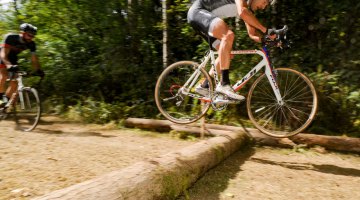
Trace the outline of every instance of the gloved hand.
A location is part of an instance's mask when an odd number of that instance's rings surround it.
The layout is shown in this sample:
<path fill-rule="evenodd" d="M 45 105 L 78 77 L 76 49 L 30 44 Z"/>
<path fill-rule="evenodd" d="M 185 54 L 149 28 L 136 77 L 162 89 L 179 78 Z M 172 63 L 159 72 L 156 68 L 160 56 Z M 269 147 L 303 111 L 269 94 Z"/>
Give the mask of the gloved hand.
<path fill-rule="evenodd" d="M 19 69 L 18 65 L 13 65 L 8 68 L 6 69 L 10 72 L 17 72 Z"/>
<path fill-rule="evenodd" d="M 270 36 L 277 34 L 279 34 L 279 30 L 272 28 L 268 29 L 267 28 L 266 34 Z"/>

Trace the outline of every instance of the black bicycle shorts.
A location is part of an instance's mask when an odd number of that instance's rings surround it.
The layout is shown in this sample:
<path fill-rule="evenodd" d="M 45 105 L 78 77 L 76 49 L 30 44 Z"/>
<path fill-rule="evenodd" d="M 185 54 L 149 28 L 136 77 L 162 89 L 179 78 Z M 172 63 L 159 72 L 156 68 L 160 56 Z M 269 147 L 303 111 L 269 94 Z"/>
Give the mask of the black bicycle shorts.
<path fill-rule="evenodd" d="M 209 43 L 211 47 L 215 49 L 215 46 L 219 44 L 220 40 L 209 35 L 209 31 L 212 21 L 218 17 L 212 13 L 202 8 L 199 2 L 200 1 L 195 1 L 193 5 L 190 8 L 188 12 L 187 17 L 188 22 L 205 40 Z"/>

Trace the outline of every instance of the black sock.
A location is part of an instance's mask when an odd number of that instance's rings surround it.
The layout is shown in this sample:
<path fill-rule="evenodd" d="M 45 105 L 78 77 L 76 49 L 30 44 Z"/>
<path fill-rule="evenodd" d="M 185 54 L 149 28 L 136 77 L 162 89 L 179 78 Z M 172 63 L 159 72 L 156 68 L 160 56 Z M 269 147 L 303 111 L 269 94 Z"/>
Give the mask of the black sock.
<path fill-rule="evenodd" d="M 5 101 L 5 94 L 4 93 L 0 93 L 0 100 L 2 101 L 2 105 L 3 104 L 7 103 L 7 101 Z"/>
<path fill-rule="evenodd" d="M 225 69 L 227 70 L 221 70 L 222 76 L 221 81 L 221 85 L 228 85 L 230 84 L 229 75 L 229 69 Z"/>
<path fill-rule="evenodd" d="M 209 88 L 209 82 L 207 78 L 201 85 L 202 88 Z"/>

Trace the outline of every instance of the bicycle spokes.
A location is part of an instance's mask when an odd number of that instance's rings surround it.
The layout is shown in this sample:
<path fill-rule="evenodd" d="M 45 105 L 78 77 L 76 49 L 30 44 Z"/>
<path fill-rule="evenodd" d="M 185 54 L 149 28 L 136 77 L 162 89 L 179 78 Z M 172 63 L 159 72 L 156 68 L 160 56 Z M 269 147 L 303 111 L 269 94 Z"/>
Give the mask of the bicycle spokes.
<path fill-rule="evenodd" d="M 274 92 L 267 78 L 263 75 L 256 80 L 249 93 L 248 108 L 249 117 L 256 127 L 266 134 L 277 137 L 287 137 L 298 133 L 306 128 L 312 120 L 316 112 L 317 104 L 317 98 L 315 90 L 311 82 L 302 74 L 290 69 L 277 69 L 276 72 L 277 75 L 276 82 L 278 86 L 282 100 L 282 102 L 278 102 Z"/>
<path fill-rule="evenodd" d="M 25 131 L 30 131 L 34 129 L 38 123 L 40 118 L 41 112 L 40 101 L 36 90 L 32 88 L 28 88 L 23 90 L 21 95 L 18 95 L 22 98 L 18 98 L 18 100 L 14 105 L 14 115 L 17 128 L 18 129 Z"/>
<path fill-rule="evenodd" d="M 195 86 L 200 83 L 200 81 L 206 78 L 210 79 L 206 71 L 199 69 L 196 63 L 188 61 L 182 61 L 169 66 L 161 75 L 158 80 L 155 91 L 155 98 L 157 106 L 162 114 L 171 121 L 179 123 L 190 123 L 195 121 L 205 114 L 211 104 L 202 100 L 204 97 L 195 92 Z"/>

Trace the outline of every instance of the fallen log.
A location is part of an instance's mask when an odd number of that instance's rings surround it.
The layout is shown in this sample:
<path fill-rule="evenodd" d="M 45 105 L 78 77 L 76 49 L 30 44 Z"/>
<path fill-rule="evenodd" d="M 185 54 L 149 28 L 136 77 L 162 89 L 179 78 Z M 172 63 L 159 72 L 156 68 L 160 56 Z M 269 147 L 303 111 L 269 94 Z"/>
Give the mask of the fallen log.
<path fill-rule="evenodd" d="M 266 135 L 262 133 L 258 130 L 253 128 L 238 127 L 214 124 L 206 124 L 205 127 L 209 129 L 215 129 L 231 131 L 243 131 L 245 132 L 255 139 L 258 144 L 274 146 L 285 147 L 295 147 L 296 145 L 300 145 L 304 144 L 309 147 L 321 146 L 329 150 L 334 150 L 339 151 L 359 153 L 360 151 L 360 138 L 355 138 L 340 136 L 332 136 L 320 135 L 305 133 L 301 133 L 292 137 L 288 138 L 274 138 Z"/>
<path fill-rule="evenodd" d="M 155 130 L 159 132 L 167 132 L 171 131 L 170 125 L 174 125 L 176 124 L 166 120 L 159 120 L 151 119 L 133 118 L 129 118 L 125 120 L 125 127 L 131 128 L 135 128 L 146 129 Z"/>
<path fill-rule="evenodd" d="M 144 200 L 151 199 L 174 199 L 191 185 L 201 176 L 207 171 L 215 166 L 236 151 L 238 151 L 246 142 L 248 138 L 245 134 L 230 132 L 225 135 L 214 137 L 197 143 L 182 149 L 178 151 L 145 161 L 139 162 L 131 166 L 79 184 L 60 190 L 51 193 L 41 197 L 35 198 L 35 200 L 100 200 L 140 199 Z"/>
<path fill-rule="evenodd" d="M 288 138 L 276 138 L 268 136 L 262 133 L 256 129 L 251 128 L 230 126 L 214 124 L 205 124 L 205 132 L 209 135 L 213 134 L 215 130 L 220 130 L 246 133 L 250 137 L 254 139 L 257 144 L 264 145 L 280 147 L 292 148 L 298 145 L 305 145 L 311 147 L 318 145 L 323 147 L 328 150 L 343 151 L 345 152 L 360 153 L 360 138 L 354 138 L 338 136 L 327 136 L 323 135 L 309 134 L 301 133 L 292 137 Z M 195 130 L 197 130 L 196 128 L 187 128 L 190 127 L 197 127 L 200 129 L 200 123 L 195 123 L 184 126 L 185 125 L 178 125 L 166 120 L 141 119 L 137 118 L 130 118 L 125 121 L 125 125 L 128 127 L 135 127 L 156 130 L 173 130 L 172 128 L 177 127 L 178 130 L 186 131 L 188 129 L 188 131 L 193 133 L 198 134 Z M 159 123 L 160 125 L 158 129 Z M 178 128 L 182 126 L 182 128 Z"/>
<path fill-rule="evenodd" d="M 175 131 L 182 132 L 186 132 L 196 136 L 201 137 L 202 130 L 201 127 L 196 126 L 178 125 L 173 124 L 175 125 L 170 125 L 170 128 Z M 237 132 L 237 131 L 222 130 L 216 129 L 206 129 L 205 128 L 204 133 L 206 136 L 219 136 L 228 135 L 226 134 Z M 244 133 L 242 132 L 241 132 L 242 134 Z"/>
<path fill-rule="evenodd" d="M 298 144 L 305 144 L 309 147 L 312 147 L 318 145 L 330 150 L 344 151 L 349 152 L 360 153 L 360 138 L 354 138 L 339 136 L 327 136 L 323 135 L 307 134 L 299 134 L 292 137 L 291 138 L 292 141 Z"/>

